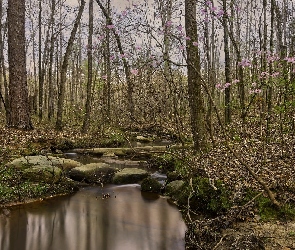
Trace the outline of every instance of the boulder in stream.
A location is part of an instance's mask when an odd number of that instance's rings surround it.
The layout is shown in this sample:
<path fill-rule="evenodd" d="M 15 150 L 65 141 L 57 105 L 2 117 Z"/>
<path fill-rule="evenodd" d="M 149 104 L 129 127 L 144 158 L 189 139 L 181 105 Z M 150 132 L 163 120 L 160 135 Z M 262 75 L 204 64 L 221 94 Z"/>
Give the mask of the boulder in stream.
<path fill-rule="evenodd" d="M 5 165 L 9 167 L 14 167 L 22 171 L 22 178 L 30 181 L 37 182 L 52 183 L 56 183 L 60 181 L 64 176 L 64 172 L 72 168 L 80 166 L 82 164 L 73 160 L 56 157 L 50 156 L 38 155 L 36 156 L 27 156 L 16 159 Z"/>
<path fill-rule="evenodd" d="M 182 180 L 176 180 L 171 182 L 166 185 L 166 194 L 176 201 L 179 200 L 179 196 L 183 195 L 182 194 L 182 188 L 184 184 L 184 181 Z"/>
<path fill-rule="evenodd" d="M 147 192 L 160 193 L 162 186 L 159 182 L 159 181 L 151 177 L 148 177 L 144 179 L 141 184 L 141 191 Z"/>
<path fill-rule="evenodd" d="M 52 183 L 56 183 L 60 181 L 63 177 L 62 171 L 60 168 L 53 166 L 32 166 L 34 167 L 27 168 L 23 170 L 22 178 L 35 182 Z"/>
<path fill-rule="evenodd" d="M 128 184 L 137 183 L 141 181 L 147 177 L 149 175 L 147 171 L 142 169 L 134 168 L 124 168 L 124 169 L 116 173 L 115 174 L 113 178 L 113 183 L 116 184 Z"/>
<path fill-rule="evenodd" d="M 92 163 L 80 166 L 72 169 L 69 174 L 71 179 L 72 179 L 76 181 L 84 181 L 88 183 L 110 183 L 112 179 L 113 176 L 117 170 L 117 169 L 113 167 L 108 164 L 99 162 L 100 163 Z"/>
<path fill-rule="evenodd" d="M 70 159 L 61 158 L 52 156 L 38 155 L 36 156 L 27 156 L 18 158 L 14 160 L 7 164 L 7 166 L 15 167 L 22 170 L 33 167 L 40 167 L 38 166 L 45 167 L 49 166 L 54 167 L 59 167 L 59 168 L 64 170 L 73 168 L 81 166 L 81 163 L 78 162 Z"/>

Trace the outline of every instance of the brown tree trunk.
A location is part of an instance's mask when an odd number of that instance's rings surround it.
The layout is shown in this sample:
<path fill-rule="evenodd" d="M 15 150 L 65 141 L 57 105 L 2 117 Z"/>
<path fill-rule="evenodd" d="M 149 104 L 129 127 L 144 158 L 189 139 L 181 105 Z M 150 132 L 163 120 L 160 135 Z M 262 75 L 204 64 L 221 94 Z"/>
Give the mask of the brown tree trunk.
<path fill-rule="evenodd" d="M 198 38 L 196 22 L 196 0 L 185 0 L 185 27 L 187 36 L 191 38 L 187 42 L 186 46 L 187 54 L 187 58 L 188 90 L 191 121 L 191 128 L 193 136 L 194 148 L 197 152 L 202 150 L 206 148 L 207 141 L 206 140 L 206 135 L 204 119 L 204 109 L 203 98 L 201 89 L 202 79 L 200 73 L 200 61 L 198 48 L 197 46 L 193 46 L 192 41 L 198 41 Z"/>
<path fill-rule="evenodd" d="M 92 86 L 93 72 L 92 67 L 93 67 L 92 63 L 93 59 L 92 53 L 93 49 L 92 47 L 93 45 L 92 41 L 93 29 L 93 0 L 89 0 L 89 25 L 88 44 L 88 48 L 87 52 L 88 58 L 88 72 L 87 87 L 87 91 L 85 109 L 85 114 L 83 123 L 82 132 L 85 133 L 88 131 L 90 122 L 91 102 L 91 92 Z"/>
<path fill-rule="evenodd" d="M 54 17 L 56 6 L 56 1 L 54 0 L 52 0 L 51 11 L 51 22 L 50 20 L 51 26 L 51 38 L 50 45 L 49 58 L 48 77 L 48 118 L 49 120 L 53 117 L 54 113 L 54 98 L 53 79 L 53 69 L 54 51 L 55 47 L 54 46 L 55 40 L 56 38 L 54 32 Z"/>
<path fill-rule="evenodd" d="M 9 99 L 10 112 L 7 113 L 7 124 L 9 127 L 13 127 L 21 129 L 33 129 L 31 121 L 29 107 L 27 83 L 26 62 L 26 51 L 25 24 L 25 0 L 8 0 L 8 9 L 7 13 L 8 21 L 8 50 L 9 72 L 9 93 L 10 101 Z"/>
<path fill-rule="evenodd" d="M 81 18 L 85 5 L 86 1 L 82 0 L 81 3 L 78 14 L 75 21 L 74 26 L 69 39 L 65 54 L 63 60 L 61 71 L 61 76 L 58 94 L 57 114 L 56 127 L 57 130 L 62 130 L 63 126 L 62 119 L 63 121 L 64 98 L 65 100 L 65 88 L 67 73 L 70 55 L 72 51 L 73 44 L 75 39 L 75 37 Z"/>
<path fill-rule="evenodd" d="M 231 82 L 230 71 L 230 61 L 229 44 L 227 32 L 228 28 L 227 19 L 224 14 L 223 18 L 224 36 L 224 44 L 225 64 L 225 77 L 226 83 L 230 83 Z M 231 119 L 231 115 L 230 98 L 230 86 L 228 86 L 225 90 L 225 122 L 226 124 L 230 123 Z M 226 0 L 223 0 L 223 7 L 224 13 L 226 12 L 226 8 L 227 8 L 226 4 Z"/>

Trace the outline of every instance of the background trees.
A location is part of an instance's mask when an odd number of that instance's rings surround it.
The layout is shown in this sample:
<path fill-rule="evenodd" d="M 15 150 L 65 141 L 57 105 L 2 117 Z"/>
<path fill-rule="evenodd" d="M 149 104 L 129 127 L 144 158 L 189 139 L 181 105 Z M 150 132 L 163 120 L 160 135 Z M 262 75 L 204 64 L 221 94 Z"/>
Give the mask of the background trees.
<path fill-rule="evenodd" d="M 184 2 L 175 0 L 127 2 L 119 5 L 111 1 L 94 1 L 93 34 L 90 22 L 87 17 L 90 9 L 86 6 L 79 25 L 75 20 L 85 1 L 56 0 L 51 1 L 27 0 L 26 50 L 28 92 L 31 114 L 38 114 L 39 122 L 55 122 L 57 128 L 73 125 L 90 131 L 103 129 L 109 126 L 159 127 L 176 134 L 180 141 L 189 140 L 192 132 L 195 142 L 202 141 L 203 135 L 208 134 L 210 142 L 214 142 L 219 130 L 208 94 L 201 85 L 206 84 L 217 108 L 223 111 L 223 119 L 230 127 L 231 121 L 241 122 L 245 137 L 248 127 L 248 122 L 254 120 L 261 124 L 259 133 L 263 138 L 270 137 L 283 138 L 285 132 L 294 130 L 294 26 L 293 5 L 285 1 L 246 1 L 234 0 L 195 2 L 196 6 L 189 9 L 193 13 L 185 12 Z M 14 82 L 7 72 L 8 62 L 7 38 L 6 19 L 7 2 L 2 0 L 1 29 L 1 93 L 8 110 L 9 98 L 14 95 L 12 91 L 8 93 L 7 80 Z M 77 29 L 72 39 L 72 50 L 66 50 L 73 26 Z M 194 133 L 193 124 L 201 122 L 202 132 Z M 197 89 L 192 90 L 192 79 L 197 81 Z M 10 123 L 9 113 L 7 112 L 7 123 Z M 274 128 L 277 133 L 270 133 Z M 63 66 L 66 59 L 67 67 Z M 195 98 L 200 94 L 202 98 Z"/>

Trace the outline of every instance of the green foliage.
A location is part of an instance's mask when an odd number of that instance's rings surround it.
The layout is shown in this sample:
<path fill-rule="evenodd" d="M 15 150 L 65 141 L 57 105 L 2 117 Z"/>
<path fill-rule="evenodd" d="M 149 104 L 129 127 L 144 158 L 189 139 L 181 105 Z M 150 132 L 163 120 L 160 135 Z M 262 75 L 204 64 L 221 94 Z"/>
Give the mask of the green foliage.
<path fill-rule="evenodd" d="M 215 181 L 214 185 L 210 182 L 208 178 L 199 177 L 195 177 L 192 182 L 192 186 L 193 190 L 192 191 L 190 184 L 186 183 L 180 193 L 178 202 L 182 205 L 186 206 L 187 202 L 189 196 L 190 198 L 190 205 L 194 210 L 204 212 L 211 215 L 216 215 L 224 212 L 231 207 L 230 194 L 229 190 L 227 190 L 222 181 L 219 180 Z"/>
<path fill-rule="evenodd" d="M 264 221 L 276 220 L 280 220 L 285 219 L 285 220 L 294 219 L 295 217 L 295 209 L 294 205 L 287 203 L 283 205 L 279 208 L 273 205 L 269 198 L 266 196 L 261 195 L 254 200 L 254 204 L 257 210 L 258 215 L 262 218 L 260 219 Z M 258 192 L 250 190 L 248 190 L 243 200 L 243 204 L 245 204 L 254 198 L 258 193 Z"/>
<path fill-rule="evenodd" d="M 179 170 L 176 172 L 183 172 L 182 169 L 184 165 L 183 165 L 182 161 L 171 154 L 164 154 L 160 156 L 155 156 L 150 159 L 149 160 L 148 162 L 151 168 L 160 170 L 163 173 L 174 172 L 172 171 Z"/>
<path fill-rule="evenodd" d="M 105 132 L 105 138 L 103 139 L 102 140 L 100 144 L 101 144 L 101 147 L 118 147 L 123 145 L 126 141 L 123 134 L 120 130 L 110 130 Z"/>
<path fill-rule="evenodd" d="M 18 169 L 12 167 L 8 167 L 0 166 L 0 204 L 15 202 L 20 202 L 29 199 L 39 198 L 43 198 L 47 197 L 51 195 L 63 193 L 71 193 L 74 187 L 65 181 L 61 181 L 61 182 L 54 185 L 40 182 L 25 181 L 22 177 L 22 171 Z"/>

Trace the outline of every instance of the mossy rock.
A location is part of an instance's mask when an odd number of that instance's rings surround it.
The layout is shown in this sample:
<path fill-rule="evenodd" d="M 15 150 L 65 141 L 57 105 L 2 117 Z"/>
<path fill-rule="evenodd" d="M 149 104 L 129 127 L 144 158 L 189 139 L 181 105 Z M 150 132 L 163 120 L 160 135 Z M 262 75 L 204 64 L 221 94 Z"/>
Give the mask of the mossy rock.
<path fill-rule="evenodd" d="M 70 159 L 61 158 L 57 157 L 40 155 L 36 155 L 38 156 L 29 156 L 18 158 L 14 160 L 7 164 L 6 165 L 8 166 L 15 167 L 19 169 L 26 169 L 35 166 L 39 166 L 43 167 L 48 166 L 53 166 L 58 167 L 64 170 L 73 168 L 81 166 L 81 163 L 78 162 Z"/>
<path fill-rule="evenodd" d="M 23 178 L 30 181 L 35 182 L 37 182 L 42 183 L 40 182 L 49 183 L 56 183 L 60 181 L 62 177 L 63 176 L 62 171 L 60 168 L 52 166 L 32 166 L 34 167 L 27 168 L 23 170 L 22 177 Z"/>
<path fill-rule="evenodd" d="M 149 177 L 148 177 L 144 179 L 141 184 L 141 191 L 147 192 L 151 192 L 158 193 L 161 191 L 162 186 L 156 179 Z"/>
<path fill-rule="evenodd" d="M 167 175 L 167 181 L 168 183 L 176 180 L 181 180 L 181 175 L 175 171 L 171 171 L 173 172 L 168 172 Z"/>
<path fill-rule="evenodd" d="M 137 183 L 148 177 L 148 172 L 145 170 L 140 169 L 136 168 L 125 168 L 119 172 L 115 173 L 115 174 L 113 178 L 113 183 L 116 184 L 126 184 Z"/>
<path fill-rule="evenodd" d="M 88 183 L 110 183 L 112 179 L 113 176 L 117 170 L 117 169 L 105 163 L 92 163 L 77 167 L 72 169 L 69 174 L 71 179 L 75 180 L 76 181 L 84 181 Z"/>
<path fill-rule="evenodd" d="M 136 141 L 144 143 L 148 143 L 153 141 L 153 139 L 151 138 L 139 135 L 136 137 Z"/>
<path fill-rule="evenodd" d="M 177 201 L 180 200 L 180 196 L 182 192 L 181 193 L 182 188 L 185 183 L 183 180 L 176 180 L 171 182 L 166 185 L 165 193 L 173 199 Z"/>

